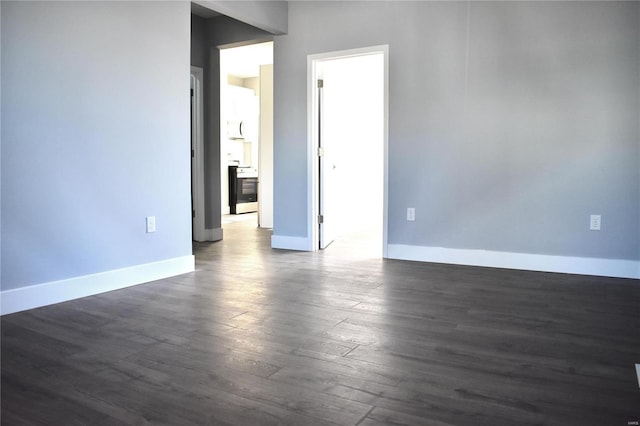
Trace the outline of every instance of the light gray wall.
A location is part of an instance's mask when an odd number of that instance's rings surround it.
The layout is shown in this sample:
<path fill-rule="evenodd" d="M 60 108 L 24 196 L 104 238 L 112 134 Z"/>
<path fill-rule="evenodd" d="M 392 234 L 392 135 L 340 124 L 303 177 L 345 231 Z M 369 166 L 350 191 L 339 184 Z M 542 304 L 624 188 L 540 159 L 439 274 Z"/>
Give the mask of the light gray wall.
<path fill-rule="evenodd" d="M 389 243 L 439 247 L 619 259 L 640 259 L 640 2 L 290 2 L 288 34 L 275 39 L 275 202 L 274 235 L 306 237 L 307 203 L 307 98 L 306 92 L 307 54 L 384 44 L 390 45 L 389 154 Z M 601 232 L 587 230 L 591 213 L 603 215 Z M 416 222 L 406 222 L 406 207 L 416 207 Z"/>
<path fill-rule="evenodd" d="M 2 95 L 2 290 L 102 272 L 191 254 L 189 126 L 189 2 L 3 2 L 1 35 Z M 145 234 L 145 216 L 157 217 L 157 233 Z"/>
<path fill-rule="evenodd" d="M 206 60 L 206 51 L 204 42 L 205 34 L 205 19 L 195 15 L 191 15 L 191 42 L 190 49 L 191 65 L 197 67 L 204 68 Z"/>

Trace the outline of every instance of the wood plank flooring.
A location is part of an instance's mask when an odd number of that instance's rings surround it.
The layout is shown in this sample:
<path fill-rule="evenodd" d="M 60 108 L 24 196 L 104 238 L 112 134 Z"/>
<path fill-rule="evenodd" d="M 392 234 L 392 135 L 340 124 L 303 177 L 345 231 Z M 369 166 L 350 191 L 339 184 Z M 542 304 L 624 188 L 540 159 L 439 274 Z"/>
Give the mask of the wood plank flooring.
<path fill-rule="evenodd" d="M 384 260 L 372 257 L 370 248 L 353 241 L 337 241 L 324 252 L 308 253 L 270 250 L 270 232 L 253 228 L 251 222 L 234 222 L 225 227 L 225 241 L 194 244 L 197 272 L 87 298 L 1 317 L 1 421 L 3 425 L 363 425 L 627 425 L 640 420 L 640 390 L 633 365 L 640 362 L 640 281 Z"/>

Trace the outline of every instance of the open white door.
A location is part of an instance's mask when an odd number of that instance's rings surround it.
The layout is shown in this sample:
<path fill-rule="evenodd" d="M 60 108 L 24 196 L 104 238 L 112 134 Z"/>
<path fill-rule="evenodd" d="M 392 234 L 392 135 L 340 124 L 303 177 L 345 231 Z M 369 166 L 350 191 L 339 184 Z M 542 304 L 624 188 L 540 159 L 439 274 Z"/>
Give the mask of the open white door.
<path fill-rule="evenodd" d="M 324 82 L 326 75 L 317 81 L 318 98 L 318 139 L 319 149 L 318 153 L 319 165 L 319 198 L 318 205 L 319 216 L 318 220 L 319 226 L 319 248 L 324 250 L 336 237 L 336 223 L 338 204 L 336 197 L 337 192 L 337 162 L 338 158 L 337 149 L 337 136 L 333 130 L 337 127 L 335 123 L 338 118 L 335 114 L 337 110 L 335 103 L 338 98 L 333 87 L 327 88 Z"/>
<path fill-rule="evenodd" d="M 383 247 L 382 256 L 386 256 L 387 167 L 388 125 L 388 46 L 375 46 L 367 48 L 313 55 L 308 56 L 309 142 L 309 193 L 308 202 L 310 217 L 309 223 L 310 250 L 324 249 L 336 239 L 345 237 L 345 241 L 366 241 L 367 246 Z"/>

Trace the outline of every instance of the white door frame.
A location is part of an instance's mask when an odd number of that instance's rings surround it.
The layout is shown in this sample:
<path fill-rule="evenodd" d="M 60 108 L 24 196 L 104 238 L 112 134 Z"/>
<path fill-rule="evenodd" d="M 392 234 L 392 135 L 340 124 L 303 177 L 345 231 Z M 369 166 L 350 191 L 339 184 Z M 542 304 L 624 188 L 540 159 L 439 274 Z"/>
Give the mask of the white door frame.
<path fill-rule="evenodd" d="M 203 88 L 202 86 L 204 74 L 203 68 L 191 66 L 191 74 L 194 78 L 193 97 L 192 101 L 193 113 L 191 119 L 192 130 L 194 133 L 193 150 L 193 154 L 191 158 L 192 163 L 192 206 L 195 214 L 192 219 L 193 238 L 197 241 L 206 241 L 205 222 L 204 215 L 205 211 L 204 190 L 204 173 L 203 130 Z"/>
<path fill-rule="evenodd" d="M 310 236 L 308 250 L 313 251 L 318 250 L 319 244 L 318 217 L 318 181 L 319 177 L 318 162 L 318 124 L 316 119 L 318 111 L 317 87 L 318 71 L 318 63 L 325 60 L 375 54 L 382 54 L 384 59 L 384 106 L 383 147 L 384 151 L 383 168 L 384 183 L 383 194 L 383 257 L 387 259 L 388 244 L 387 240 L 388 228 L 388 115 L 389 81 L 388 77 L 389 65 L 389 45 L 384 45 L 375 46 L 310 55 L 307 58 L 307 138 L 308 142 L 307 189 L 307 235 Z"/>

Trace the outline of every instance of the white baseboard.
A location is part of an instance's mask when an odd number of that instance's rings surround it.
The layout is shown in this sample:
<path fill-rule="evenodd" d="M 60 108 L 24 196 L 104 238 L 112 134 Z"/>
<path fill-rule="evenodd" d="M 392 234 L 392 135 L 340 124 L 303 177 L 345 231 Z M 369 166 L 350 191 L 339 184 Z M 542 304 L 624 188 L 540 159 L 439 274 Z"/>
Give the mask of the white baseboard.
<path fill-rule="evenodd" d="M 305 237 L 294 237 L 288 236 L 272 235 L 271 240 L 271 247 L 275 249 L 281 249 L 301 251 L 312 251 L 311 246 L 310 240 Z"/>
<path fill-rule="evenodd" d="M 170 259 L 78 277 L 8 290 L 0 292 L 0 315 L 8 314 L 98 294 L 131 286 L 190 272 L 195 271 L 195 259 L 193 255 L 189 255 Z"/>
<path fill-rule="evenodd" d="M 198 234 L 194 236 L 195 241 L 201 242 L 210 241 L 218 241 L 223 239 L 223 228 L 215 228 L 213 229 L 205 229 L 201 230 Z"/>
<path fill-rule="evenodd" d="M 572 257 L 503 252 L 418 246 L 395 244 L 388 244 L 388 258 L 395 259 L 476 266 L 539 271 L 628 278 L 640 278 L 640 261 L 611 259 Z"/>

